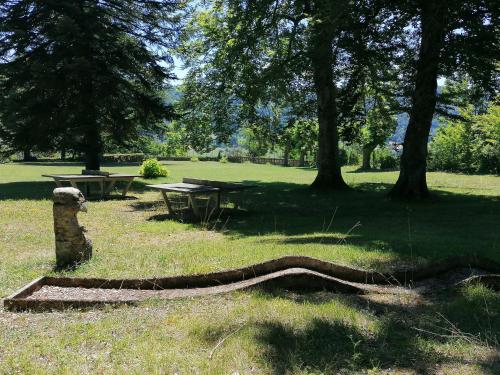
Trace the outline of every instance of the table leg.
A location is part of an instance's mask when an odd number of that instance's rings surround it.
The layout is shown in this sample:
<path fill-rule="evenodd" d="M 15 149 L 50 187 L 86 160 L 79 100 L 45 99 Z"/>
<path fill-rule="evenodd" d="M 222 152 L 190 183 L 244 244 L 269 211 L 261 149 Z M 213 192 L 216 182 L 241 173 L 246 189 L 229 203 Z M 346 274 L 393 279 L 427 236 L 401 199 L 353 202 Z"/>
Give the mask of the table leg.
<path fill-rule="evenodd" d="M 122 196 L 126 196 L 127 193 L 129 189 L 130 188 L 133 181 L 133 179 L 130 179 L 127 184 L 125 188 L 123 189 Z"/>
<path fill-rule="evenodd" d="M 192 194 L 188 194 L 188 202 L 190 202 L 190 205 L 192 209 L 194 214 L 199 217 L 201 217 L 198 206 L 197 206 L 193 195 Z"/>
<path fill-rule="evenodd" d="M 105 195 L 109 195 L 111 192 L 116 182 L 116 180 L 111 180 L 108 185 L 105 191 Z"/>
<path fill-rule="evenodd" d="M 54 180 L 57 188 L 62 187 L 63 187 L 62 182 L 56 179 Z"/>
<path fill-rule="evenodd" d="M 161 191 L 163 197 L 167 207 L 168 214 L 173 214 L 174 212 L 171 206 L 170 202 L 168 198 L 167 193 L 166 191 Z"/>
<path fill-rule="evenodd" d="M 213 194 L 209 194 L 208 196 L 207 203 L 206 203 L 204 215 L 207 220 L 210 219 L 210 218 L 213 213 L 214 209 L 212 207 L 211 209 L 211 204 L 213 197 L 214 199 Z"/>
<path fill-rule="evenodd" d="M 77 183 L 74 181 L 69 181 L 71 186 L 77 189 L 78 189 Z"/>
<path fill-rule="evenodd" d="M 100 197 L 103 198 L 104 196 L 104 182 L 105 181 L 102 180 L 98 181 L 100 189 Z"/>
<path fill-rule="evenodd" d="M 216 210 L 219 211 L 220 211 L 221 196 L 221 192 L 220 191 L 216 193 Z"/>

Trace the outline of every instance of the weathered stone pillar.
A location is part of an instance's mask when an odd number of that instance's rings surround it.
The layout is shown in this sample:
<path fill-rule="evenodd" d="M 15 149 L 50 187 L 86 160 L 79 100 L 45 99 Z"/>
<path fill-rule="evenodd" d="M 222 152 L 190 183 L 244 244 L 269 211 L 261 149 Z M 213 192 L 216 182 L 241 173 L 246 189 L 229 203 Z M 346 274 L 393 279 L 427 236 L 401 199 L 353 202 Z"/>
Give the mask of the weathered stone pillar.
<path fill-rule="evenodd" d="M 56 249 L 56 264 L 58 268 L 71 267 L 91 258 L 92 254 L 92 242 L 84 236 L 85 228 L 79 225 L 76 215 L 80 211 L 86 212 L 86 202 L 84 196 L 78 189 L 70 187 L 64 188 L 56 188 L 53 192 L 53 205 L 54 225 Z"/>

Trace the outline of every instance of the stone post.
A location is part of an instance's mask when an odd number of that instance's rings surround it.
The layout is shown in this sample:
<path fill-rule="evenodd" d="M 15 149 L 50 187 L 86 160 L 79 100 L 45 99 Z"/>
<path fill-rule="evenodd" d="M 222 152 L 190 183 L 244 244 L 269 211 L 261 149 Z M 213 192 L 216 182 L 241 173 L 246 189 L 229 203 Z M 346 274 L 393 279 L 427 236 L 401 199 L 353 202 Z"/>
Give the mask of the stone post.
<path fill-rule="evenodd" d="M 53 191 L 53 207 L 56 253 L 56 264 L 58 268 L 71 267 L 91 258 L 92 254 L 92 242 L 84 236 L 85 228 L 79 225 L 76 215 L 80 211 L 86 212 L 86 202 L 84 196 L 78 189 L 69 187 L 57 188 Z"/>

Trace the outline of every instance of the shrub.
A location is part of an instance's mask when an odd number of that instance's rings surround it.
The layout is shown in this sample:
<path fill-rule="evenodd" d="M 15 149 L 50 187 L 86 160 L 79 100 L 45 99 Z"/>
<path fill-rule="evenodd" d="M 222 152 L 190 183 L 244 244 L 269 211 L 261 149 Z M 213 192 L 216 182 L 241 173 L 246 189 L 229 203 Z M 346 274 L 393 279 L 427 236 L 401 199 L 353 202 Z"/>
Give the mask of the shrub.
<path fill-rule="evenodd" d="M 437 131 L 429 146 L 429 161 L 428 166 L 430 170 L 437 170 L 468 173 L 489 173 L 496 174 L 500 173 L 500 106 L 492 105 L 485 114 L 476 115 L 469 109 L 462 109 L 461 114 L 466 121 L 441 119 L 442 125 Z"/>
<path fill-rule="evenodd" d="M 12 157 L 8 151 L 3 149 L 2 145 L 0 145 L 0 164 L 4 163 L 8 163 L 8 162 L 12 161 Z"/>
<path fill-rule="evenodd" d="M 376 167 L 382 170 L 397 169 L 399 166 L 399 158 L 396 153 L 386 148 L 384 148 L 375 150 L 375 163 L 374 163 Z"/>
<path fill-rule="evenodd" d="M 225 156 L 222 156 L 219 160 L 220 163 L 228 163 L 228 159 L 227 156 L 223 155 Z"/>
<path fill-rule="evenodd" d="M 139 173 L 147 179 L 161 177 L 166 177 L 169 175 L 169 171 L 165 167 L 161 165 L 157 159 L 148 159 L 143 162 L 140 169 Z"/>
<path fill-rule="evenodd" d="M 359 152 L 360 152 L 356 147 L 349 145 L 351 146 L 346 146 L 340 147 L 339 152 L 339 158 L 341 166 L 352 165 L 358 165 L 360 162 Z"/>
<path fill-rule="evenodd" d="M 190 161 L 193 162 L 198 162 L 199 160 L 199 158 L 195 156 L 191 157 Z"/>
<path fill-rule="evenodd" d="M 380 158 L 379 163 L 379 168 L 383 170 L 393 169 L 397 169 L 399 165 L 399 159 L 394 155 L 385 155 Z"/>

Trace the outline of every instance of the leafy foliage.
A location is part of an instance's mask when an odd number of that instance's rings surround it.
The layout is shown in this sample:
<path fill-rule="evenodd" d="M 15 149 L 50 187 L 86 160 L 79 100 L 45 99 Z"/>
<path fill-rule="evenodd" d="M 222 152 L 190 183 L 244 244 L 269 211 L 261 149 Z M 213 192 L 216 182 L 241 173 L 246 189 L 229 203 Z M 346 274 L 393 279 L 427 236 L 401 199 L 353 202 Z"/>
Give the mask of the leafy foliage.
<path fill-rule="evenodd" d="M 405 24 L 397 17 L 392 17 L 378 1 L 305 1 L 301 0 L 244 2 L 232 0 L 206 2 L 192 14 L 187 33 L 180 51 L 197 83 L 205 88 L 204 101 L 191 100 L 191 111 L 205 114 L 196 123 L 205 135 L 214 135 L 221 122 L 214 121 L 212 114 L 220 112 L 220 106 L 208 103 L 225 102 L 236 108 L 240 125 L 250 128 L 255 145 L 253 153 L 263 153 L 265 149 L 279 145 L 286 155 L 294 149 L 293 138 L 287 129 L 292 121 L 307 120 L 295 125 L 306 124 L 305 134 L 310 120 L 316 117 L 319 132 L 309 132 L 307 145 L 297 145 L 298 149 L 312 149 L 318 141 L 318 154 L 322 155 L 318 171 L 319 185 L 331 187 L 345 187 L 340 174 L 338 126 L 348 126 L 352 119 L 353 108 L 360 97 L 359 83 L 367 75 L 375 76 L 380 74 L 378 67 L 371 69 L 365 68 L 385 65 L 397 51 L 390 42 L 391 32 Z M 275 118 L 263 118 L 258 111 L 277 105 L 286 116 L 293 116 L 294 120 L 281 118 L 280 126 L 275 126 Z M 231 128 L 233 116 L 225 116 L 225 129 Z M 197 90 L 190 90 L 187 95 L 197 99 Z M 193 110 L 202 107 L 201 111 Z"/>
<path fill-rule="evenodd" d="M 139 172 L 144 178 L 149 179 L 161 177 L 166 177 L 169 175 L 169 171 L 162 165 L 161 165 L 157 159 L 146 159 L 142 164 L 140 168 Z"/>
<path fill-rule="evenodd" d="M 390 170 L 397 169 L 399 165 L 399 158 L 395 152 L 385 147 L 380 148 L 375 150 L 375 158 L 374 156 L 375 161 L 374 166 L 382 170 Z"/>
<path fill-rule="evenodd" d="M 406 131 L 403 152 L 401 158 L 401 170 L 398 180 L 389 194 L 393 197 L 407 199 L 419 199 L 429 197 L 429 192 L 425 175 L 428 162 L 428 140 L 437 103 L 439 111 L 439 99 L 437 93 L 437 81 L 440 76 L 451 77 L 458 74 L 468 74 L 475 83 L 482 91 L 494 93 L 498 83 L 498 76 L 495 65 L 499 57 L 499 35 L 498 31 L 499 9 L 497 2 L 489 0 L 477 0 L 465 2 L 452 0 L 444 1 L 423 0 L 418 2 L 398 1 L 392 3 L 411 19 L 411 29 L 408 33 L 408 40 L 402 43 L 402 77 L 406 83 L 404 92 L 410 107 L 408 127 Z M 418 49 L 418 59 L 414 57 L 414 49 Z"/>
<path fill-rule="evenodd" d="M 387 80 L 382 81 L 377 77 L 366 77 L 360 89 L 362 93 L 360 98 L 353 109 L 353 113 L 350 123 L 342 128 L 344 139 L 349 143 L 356 143 L 361 145 L 363 157 L 362 167 L 366 169 L 371 168 L 371 159 L 372 153 L 378 146 L 383 146 L 389 137 L 396 130 L 397 122 L 396 114 L 399 110 L 399 102 L 395 96 L 396 92 L 393 74 L 387 69 L 382 69 L 383 76 L 387 77 Z"/>
<path fill-rule="evenodd" d="M 443 119 L 444 125 L 440 127 L 430 144 L 430 155 L 429 168 L 433 170 L 439 170 L 468 173 L 500 173 L 500 108 L 499 104 L 492 104 L 485 114 L 473 114 L 473 107 L 469 105 L 459 110 L 462 120 Z"/>
<path fill-rule="evenodd" d="M 164 118 L 172 117 L 172 110 L 165 102 L 162 93 L 167 80 L 173 77 L 163 63 L 172 62 L 166 50 L 175 43 L 178 1 L 114 0 L 95 1 L 87 0 L 48 1 L 34 0 L 10 0 L 0 4 L 0 138 L 13 149 L 32 148 L 42 150 L 69 147 L 86 154 L 88 168 L 98 169 L 100 157 L 108 140 L 124 145 L 145 130 L 154 131 L 162 128 Z"/>

